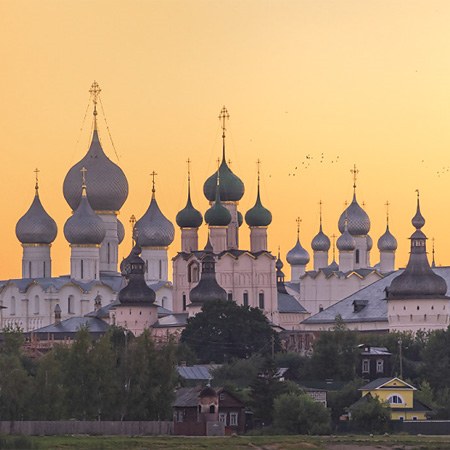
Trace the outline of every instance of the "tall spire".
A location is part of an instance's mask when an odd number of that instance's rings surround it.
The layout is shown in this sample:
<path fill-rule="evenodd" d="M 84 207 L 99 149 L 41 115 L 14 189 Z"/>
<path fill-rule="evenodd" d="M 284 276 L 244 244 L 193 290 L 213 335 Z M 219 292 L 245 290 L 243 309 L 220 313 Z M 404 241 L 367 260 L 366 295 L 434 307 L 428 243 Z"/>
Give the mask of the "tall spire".
<path fill-rule="evenodd" d="M 386 220 L 387 228 L 389 228 L 389 208 L 390 204 L 389 201 L 386 201 L 385 205 L 386 207 Z"/>
<path fill-rule="evenodd" d="M 94 80 L 89 91 L 92 97 L 94 106 L 93 114 L 94 118 L 94 130 L 97 130 L 97 106 L 98 98 L 100 94 L 101 90 L 98 83 Z"/>
<path fill-rule="evenodd" d="M 335 261 L 336 251 L 336 234 L 333 233 L 331 236 L 332 240 L 332 245 L 333 257 L 333 261 Z"/>
<path fill-rule="evenodd" d="M 190 201 L 190 184 L 191 180 L 190 175 L 190 165 L 191 161 L 189 157 L 186 162 L 187 162 L 187 166 L 188 184 L 188 201 Z"/>
<path fill-rule="evenodd" d="M 434 268 L 436 267 L 435 258 L 435 239 L 433 236 L 432 241 L 432 268 Z"/>
<path fill-rule="evenodd" d="M 356 195 L 356 189 L 357 175 L 359 172 L 359 171 L 356 166 L 356 164 L 354 164 L 353 169 L 350 170 L 353 176 L 353 185 L 354 195 Z"/>
<path fill-rule="evenodd" d="M 323 204 L 321 199 L 319 202 L 319 219 L 320 231 L 322 231 L 322 204 Z"/>
<path fill-rule="evenodd" d="M 418 230 L 420 230 L 425 224 L 425 220 L 421 213 L 420 208 L 420 194 L 418 189 L 416 189 L 417 198 L 417 202 L 416 213 L 412 220 L 412 225 Z"/>
<path fill-rule="evenodd" d="M 303 220 L 299 217 L 298 216 L 296 220 L 297 226 L 297 240 L 299 240 L 300 229 L 300 225 L 302 221 Z"/>
<path fill-rule="evenodd" d="M 227 119 L 230 117 L 228 111 L 225 106 L 223 106 L 218 117 L 222 122 L 222 133 L 223 153 L 223 161 L 225 161 L 225 144 L 226 132 L 226 128 L 225 124 Z"/>
<path fill-rule="evenodd" d="M 131 228 L 131 234 L 132 244 L 132 248 L 136 245 L 137 235 L 136 237 L 137 230 L 135 230 L 136 218 L 134 214 L 133 213 L 130 217 L 129 221 Z"/>
<path fill-rule="evenodd" d="M 38 189 L 39 191 L 39 182 L 38 175 L 40 171 L 37 167 L 34 171 L 35 175 L 35 195 L 38 196 L 39 194 Z"/>

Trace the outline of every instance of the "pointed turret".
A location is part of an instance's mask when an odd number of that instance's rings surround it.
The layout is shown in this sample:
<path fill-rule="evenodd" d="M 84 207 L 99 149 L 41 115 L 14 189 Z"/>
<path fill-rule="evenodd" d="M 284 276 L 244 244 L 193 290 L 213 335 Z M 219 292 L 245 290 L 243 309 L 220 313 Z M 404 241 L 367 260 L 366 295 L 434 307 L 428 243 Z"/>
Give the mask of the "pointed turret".
<path fill-rule="evenodd" d="M 287 262 L 291 265 L 291 281 L 298 282 L 301 276 L 305 274 L 305 270 L 306 266 L 310 260 L 310 256 L 306 249 L 303 248 L 300 242 L 300 227 L 301 219 L 297 217 L 297 240 L 295 246 L 287 253 L 286 258 Z"/>
<path fill-rule="evenodd" d="M 318 234 L 314 237 L 311 243 L 311 246 L 314 253 L 313 255 L 314 261 L 314 270 L 318 270 L 324 268 L 328 266 L 328 252 L 331 245 L 330 240 L 327 235 L 323 232 L 322 225 L 322 200 L 319 203 L 320 206 L 319 211 L 319 230 Z"/>
<path fill-rule="evenodd" d="M 379 237 L 377 245 L 380 252 L 380 273 L 387 273 L 393 271 L 395 268 L 395 252 L 397 248 L 397 241 L 390 231 L 389 226 L 389 212 L 387 208 L 386 225 L 386 230 L 384 234 Z M 389 202 L 386 202 L 386 207 L 389 208 Z"/>

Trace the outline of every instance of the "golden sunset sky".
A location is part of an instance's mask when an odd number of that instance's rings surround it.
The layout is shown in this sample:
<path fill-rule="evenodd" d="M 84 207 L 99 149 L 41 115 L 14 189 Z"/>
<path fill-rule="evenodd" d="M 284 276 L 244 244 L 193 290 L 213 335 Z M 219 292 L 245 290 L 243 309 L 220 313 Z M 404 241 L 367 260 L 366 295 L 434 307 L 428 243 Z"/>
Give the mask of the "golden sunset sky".
<path fill-rule="evenodd" d="M 15 224 L 30 206 L 34 193 L 34 168 L 40 168 L 40 195 L 45 209 L 57 221 L 59 233 L 52 249 L 54 275 L 69 273 L 69 248 L 62 229 L 71 212 L 61 193 L 65 173 L 88 151 L 92 120 L 92 106 L 80 133 L 93 79 L 99 81 L 106 117 L 119 157 L 118 161 L 101 115 L 99 128 L 104 150 L 125 171 L 131 190 L 120 216 L 128 231 L 119 257 L 129 253 L 131 242 L 128 220 L 131 214 L 141 217 L 150 202 L 152 170 L 157 172 L 157 199 L 162 210 L 171 221 L 186 202 L 186 158 L 192 159 L 192 193 L 194 205 L 204 213 L 208 206 L 202 192 L 203 181 L 214 172 L 221 149 L 219 111 L 225 104 L 229 112 L 227 151 L 234 172 L 244 181 L 247 190 L 239 206 L 243 214 L 254 204 L 256 192 L 256 159 L 262 160 L 262 203 L 274 213 L 269 232 L 269 246 L 275 254 L 279 244 L 283 255 L 296 243 L 296 216 L 302 217 L 301 242 L 310 251 L 311 238 L 318 232 L 319 199 L 323 201 L 324 232 L 337 234 L 337 219 L 352 196 L 352 165 L 359 168 L 357 196 L 371 218 L 374 243 L 371 263 L 379 262 L 376 242 L 386 227 L 385 201 L 390 200 L 390 229 L 398 239 L 397 266 L 407 263 L 416 189 L 420 189 L 422 210 L 427 221 L 423 232 L 436 239 L 436 263 L 450 264 L 450 2 L 446 0 L 371 1 L 273 0 L 173 0 L 145 1 L 0 0 L 0 165 L 1 169 L 0 278 L 21 277 L 21 247 L 15 236 Z M 249 247 L 248 226 L 241 227 L 241 247 Z M 169 252 L 172 257 L 179 248 L 179 229 Z M 207 230 L 203 225 L 200 240 L 203 247 Z"/>

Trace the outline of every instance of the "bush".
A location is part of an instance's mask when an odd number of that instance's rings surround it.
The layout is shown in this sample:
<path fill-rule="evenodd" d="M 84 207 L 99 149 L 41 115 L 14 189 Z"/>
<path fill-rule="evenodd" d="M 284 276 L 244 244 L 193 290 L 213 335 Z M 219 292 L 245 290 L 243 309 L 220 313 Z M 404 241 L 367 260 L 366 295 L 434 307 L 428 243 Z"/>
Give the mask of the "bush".
<path fill-rule="evenodd" d="M 289 434 L 330 434 L 330 416 L 328 410 L 320 403 L 316 402 L 306 394 L 283 394 L 275 399 L 274 406 L 274 427 L 280 429 Z"/>
<path fill-rule="evenodd" d="M 371 396 L 371 395 L 367 395 L 351 408 L 351 417 L 358 429 L 362 431 L 375 432 L 384 432 L 388 430 L 388 425 L 391 417 L 389 408 L 378 399 Z"/>

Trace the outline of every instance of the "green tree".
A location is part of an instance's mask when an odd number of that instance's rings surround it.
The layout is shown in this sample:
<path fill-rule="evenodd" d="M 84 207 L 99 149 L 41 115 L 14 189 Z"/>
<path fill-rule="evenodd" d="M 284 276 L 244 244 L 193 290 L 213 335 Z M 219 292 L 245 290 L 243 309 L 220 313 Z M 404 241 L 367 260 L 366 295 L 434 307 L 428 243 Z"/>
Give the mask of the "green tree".
<path fill-rule="evenodd" d="M 390 411 L 388 407 L 380 401 L 377 397 L 372 397 L 369 393 L 351 408 L 351 416 L 354 423 L 360 431 L 375 432 L 382 432 L 387 431 L 390 418 Z"/>
<path fill-rule="evenodd" d="M 364 384 L 364 380 L 356 379 L 343 386 L 340 390 L 336 391 L 332 391 L 328 393 L 327 398 L 327 402 L 328 406 L 331 410 L 331 418 L 335 424 L 339 422 L 339 418 L 347 412 L 349 406 L 356 402 L 360 397 L 361 393 L 357 390 Z"/>
<path fill-rule="evenodd" d="M 267 318 L 260 309 L 246 306 L 240 306 L 231 301 L 211 301 L 203 306 L 202 311 L 189 319 L 186 328 L 182 331 L 181 342 L 189 345 L 195 352 L 199 360 L 204 363 L 214 362 L 219 363 L 236 358 L 247 358 L 256 353 L 267 355 L 280 348 L 278 335 L 271 327 Z"/>
<path fill-rule="evenodd" d="M 320 403 L 316 402 L 306 394 L 302 393 L 294 394 L 291 393 L 287 394 L 283 394 L 276 398 L 274 402 L 274 424 L 275 428 L 291 434 L 328 434 L 330 431 L 330 415 L 327 409 Z"/>

